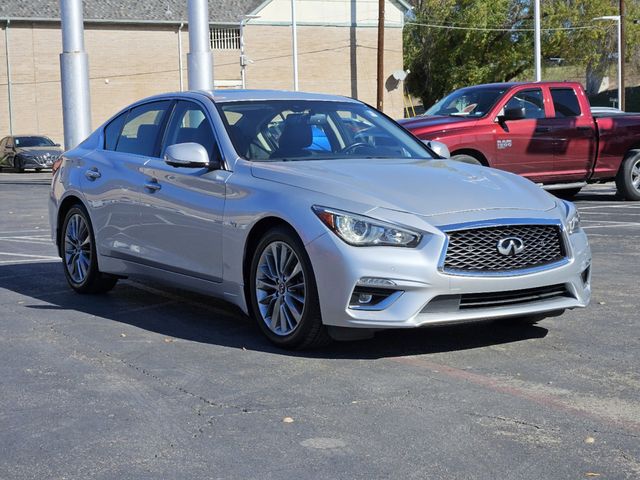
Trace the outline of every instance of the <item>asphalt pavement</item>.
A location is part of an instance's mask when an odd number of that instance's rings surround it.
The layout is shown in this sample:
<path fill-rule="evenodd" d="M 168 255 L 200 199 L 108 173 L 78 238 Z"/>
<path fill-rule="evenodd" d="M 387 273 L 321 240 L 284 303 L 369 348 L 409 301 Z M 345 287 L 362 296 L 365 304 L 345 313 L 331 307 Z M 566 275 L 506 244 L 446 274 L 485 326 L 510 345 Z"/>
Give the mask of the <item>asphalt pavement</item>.
<path fill-rule="evenodd" d="M 50 174 L 1 173 L 0 178 L 0 479 L 535 479 L 640 479 L 640 372 L 639 265 L 640 204 L 616 200 L 612 185 L 590 186 L 576 198 L 594 253 L 592 305 L 526 328 L 491 323 L 378 333 L 373 340 L 335 344 L 320 350 L 293 353 L 274 349 L 248 318 L 224 302 L 160 285 L 125 280 L 106 296 L 80 296 L 68 288 L 48 230 L 47 201 Z"/>

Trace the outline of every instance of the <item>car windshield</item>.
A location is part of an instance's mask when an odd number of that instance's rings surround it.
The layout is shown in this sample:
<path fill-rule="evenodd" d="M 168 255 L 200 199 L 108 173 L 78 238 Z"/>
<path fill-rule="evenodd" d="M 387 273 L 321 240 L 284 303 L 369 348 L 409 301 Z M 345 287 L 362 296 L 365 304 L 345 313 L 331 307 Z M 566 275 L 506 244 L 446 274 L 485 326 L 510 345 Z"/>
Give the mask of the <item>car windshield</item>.
<path fill-rule="evenodd" d="M 46 137 L 36 136 L 24 136 L 20 137 L 15 137 L 14 142 L 16 147 L 29 147 L 52 146 L 56 145 L 51 140 Z"/>
<path fill-rule="evenodd" d="M 423 114 L 426 116 L 449 116 L 482 117 L 488 113 L 502 96 L 506 92 L 507 88 L 467 88 L 455 91 L 436 103 Z"/>
<path fill-rule="evenodd" d="M 217 107 L 225 121 L 229 135 L 238 154 L 245 159 L 255 161 L 316 160 L 335 160 L 353 158 L 402 158 L 429 159 L 433 157 L 429 149 L 420 141 L 397 124 L 375 110 L 361 103 L 330 101 L 282 100 L 261 100 L 257 101 L 217 102 Z"/>

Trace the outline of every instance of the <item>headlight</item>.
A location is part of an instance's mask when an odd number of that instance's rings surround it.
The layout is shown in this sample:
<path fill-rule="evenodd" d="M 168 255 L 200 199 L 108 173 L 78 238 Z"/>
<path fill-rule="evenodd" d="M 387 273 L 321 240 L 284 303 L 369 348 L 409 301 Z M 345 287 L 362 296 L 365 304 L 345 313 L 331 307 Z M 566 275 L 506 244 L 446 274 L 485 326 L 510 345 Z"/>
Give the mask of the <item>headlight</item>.
<path fill-rule="evenodd" d="M 367 217 L 351 213 L 319 206 L 312 206 L 313 211 L 327 227 L 348 244 L 355 246 L 384 246 L 415 247 L 420 241 L 422 237 L 419 233 L 391 224 Z"/>
<path fill-rule="evenodd" d="M 578 211 L 573 203 L 565 201 L 563 201 L 563 205 L 565 209 L 566 221 L 566 225 L 567 233 L 570 235 L 574 233 L 580 229 L 580 216 Z"/>

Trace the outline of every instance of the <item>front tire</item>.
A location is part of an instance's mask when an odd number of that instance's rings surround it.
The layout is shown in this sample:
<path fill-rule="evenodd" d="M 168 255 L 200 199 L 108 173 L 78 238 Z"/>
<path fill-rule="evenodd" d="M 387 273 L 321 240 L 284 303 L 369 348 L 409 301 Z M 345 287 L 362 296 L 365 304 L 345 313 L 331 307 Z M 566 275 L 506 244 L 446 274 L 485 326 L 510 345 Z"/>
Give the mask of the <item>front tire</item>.
<path fill-rule="evenodd" d="M 81 294 L 92 293 L 104 293 L 112 289 L 118 281 L 117 277 L 105 274 L 99 271 L 98 267 L 94 233 L 89 217 L 85 209 L 79 205 L 75 205 L 67 212 L 63 225 L 61 239 L 61 251 L 65 276 L 72 289 Z"/>
<path fill-rule="evenodd" d="M 570 200 L 572 199 L 581 191 L 582 187 L 578 187 L 576 188 L 564 189 L 554 190 L 550 193 L 552 193 L 557 197 L 563 199 Z"/>
<path fill-rule="evenodd" d="M 290 349 L 301 349 L 322 346 L 332 342 L 327 330 L 322 322 L 317 288 L 311 263 L 304 247 L 297 235 L 288 228 L 278 227 L 267 232 L 257 245 L 251 262 L 249 284 L 251 311 L 261 330 L 270 341 L 279 347 Z"/>
<path fill-rule="evenodd" d="M 618 192 L 625 200 L 636 201 L 640 201 L 640 151 L 636 150 L 632 150 L 624 160 L 616 177 L 616 184 Z"/>

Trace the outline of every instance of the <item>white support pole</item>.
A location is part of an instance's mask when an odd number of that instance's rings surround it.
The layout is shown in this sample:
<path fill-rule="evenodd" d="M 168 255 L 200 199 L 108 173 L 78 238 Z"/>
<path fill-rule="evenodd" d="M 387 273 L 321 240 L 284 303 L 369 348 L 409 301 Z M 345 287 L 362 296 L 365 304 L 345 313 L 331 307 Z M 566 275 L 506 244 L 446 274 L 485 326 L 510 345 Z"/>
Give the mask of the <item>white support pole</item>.
<path fill-rule="evenodd" d="M 177 31 L 178 37 L 178 57 L 179 79 L 179 87 L 181 92 L 184 91 L 183 70 L 183 56 L 182 35 L 182 31 L 184 24 L 180 23 Z"/>
<path fill-rule="evenodd" d="M 240 43 L 240 55 L 241 77 L 241 81 L 242 89 L 246 89 L 246 62 L 245 49 L 244 30 L 244 26 L 247 20 L 248 19 L 244 18 L 240 21 L 239 29 Z"/>
<path fill-rule="evenodd" d="M 292 45 L 293 67 L 293 81 L 294 91 L 299 91 L 298 72 L 298 58 L 297 35 L 296 8 L 296 0 L 291 0 L 292 29 Z"/>
<path fill-rule="evenodd" d="M 5 47 L 6 65 L 7 83 L 8 105 L 8 112 L 9 134 L 11 137 L 13 134 L 13 115 L 12 92 L 12 87 L 11 64 L 10 60 L 9 37 L 9 30 L 10 20 L 6 20 L 5 33 Z"/>
<path fill-rule="evenodd" d="M 188 72 L 188 84 L 189 90 L 213 90 L 213 61 L 210 42 L 208 4 L 208 0 L 187 0 L 188 9 L 189 35 Z"/>
<path fill-rule="evenodd" d="M 542 81 L 541 53 L 541 32 L 540 9 L 540 0 L 534 0 L 534 46 L 535 68 L 535 81 Z"/>
<path fill-rule="evenodd" d="M 60 5 L 63 51 L 60 56 L 61 78 L 62 102 L 65 148 L 70 149 L 75 147 L 91 133 L 91 120 L 89 78 L 88 56 L 84 49 L 83 10 L 82 0 L 60 0 Z"/>

